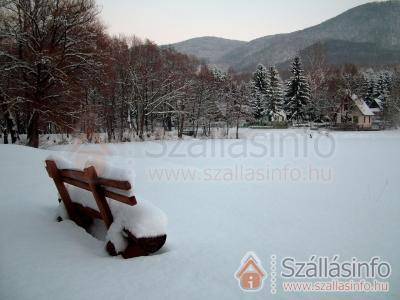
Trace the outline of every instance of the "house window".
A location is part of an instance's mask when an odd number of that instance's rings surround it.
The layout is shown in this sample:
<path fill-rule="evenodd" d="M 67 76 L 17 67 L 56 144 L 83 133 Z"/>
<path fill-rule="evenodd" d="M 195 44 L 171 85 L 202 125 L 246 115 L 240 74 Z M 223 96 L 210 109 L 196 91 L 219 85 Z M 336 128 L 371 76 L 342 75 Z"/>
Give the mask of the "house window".
<path fill-rule="evenodd" d="M 366 123 L 366 116 L 364 116 L 364 123 Z"/>
<path fill-rule="evenodd" d="M 354 124 L 358 124 L 358 119 L 359 121 L 358 116 L 353 116 L 353 122 Z"/>

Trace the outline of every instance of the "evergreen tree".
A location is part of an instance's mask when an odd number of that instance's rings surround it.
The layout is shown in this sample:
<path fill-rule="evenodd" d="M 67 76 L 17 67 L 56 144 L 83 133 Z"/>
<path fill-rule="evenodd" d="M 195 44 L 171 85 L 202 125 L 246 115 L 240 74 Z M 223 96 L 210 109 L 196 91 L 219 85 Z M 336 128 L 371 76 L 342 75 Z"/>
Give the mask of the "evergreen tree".
<path fill-rule="evenodd" d="M 378 77 L 376 85 L 376 89 L 375 94 L 382 104 L 382 106 L 386 106 L 386 103 L 390 95 L 391 89 L 391 82 L 392 80 L 390 74 L 387 72 L 381 72 Z"/>
<path fill-rule="evenodd" d="M 375 82 L 372 78 L 365 83 L 365 92 L 364 99 L 367 104 L 368 105 L 370 106 L 373 102 L 377 95 L 376 94 L 376 89 Z"/>
<path fill-rule="evenodd" d="M 264 115 L 266 96 L 268 85 L 268 79 L 267 70 L 264 66 L 260 64 L 257 68 L 255 72 L 253 73 L 253 77 L 251 83 L 252 96 L 250 100 L 250 105 L 252 109 L 254 118 L 257 120 L 263 119 Z"/>
<path fill-rule="evenodd" d="M 222 82 L 226 80 L 228 76 L 225 72 L 221 70 L 216 67 L 214 67 L 211 71 L 213 78 L 217 81 Z"/>
<path fill-rule="evenodd" d="M 375 98 L 377 98 L 377 94 L 376 93 L 377 89 L 376 82 L 376 77 L 372 70 L 368 70 L 364 73 L 363 77 L 362 88 L 361 88 L 364 101 L 366 102 L 368 106 L 371 106 Z"/>
<path fill-rule="evenodd" d="M 278 113 L 282 110 L 284 95 L 283 91 L 280 77 L 278 72 L 275 67 L 270 67 L 268 75 L 268 80 L 269 84 L 266 91 L 266 105 L 265 110 L 267 116 L 268 114 L 270 121 L 274 115 Z"/>
<path fill-rule="evenodd" d="M 302 68 L 301 62 L 299 57 L 295 57 L 292 66 L 292 76 L 289 80 L 287 84 L 287 91 L 286 91 L 284 107 L 286 113 L 289 120 L 303 121 L 309 119 L 311 114 L 310 107 L 310 96 L 311 92 L 309 83 L 303 74 L 304 72 Z"/>
<path fill-rule="evenodd" d="M 390 95 L 391 89 L 391 80 L 392 82 L 391 76 L 389 72 L 383 71 L 377 74 L 370 70 L 365 73 L 362 88 L 363 93 L 362 94 L 364 99 L 369 106 L 374 105 L 374 102 L 377 98 L 381 103 L 383 107 L 385 104 Z"/>

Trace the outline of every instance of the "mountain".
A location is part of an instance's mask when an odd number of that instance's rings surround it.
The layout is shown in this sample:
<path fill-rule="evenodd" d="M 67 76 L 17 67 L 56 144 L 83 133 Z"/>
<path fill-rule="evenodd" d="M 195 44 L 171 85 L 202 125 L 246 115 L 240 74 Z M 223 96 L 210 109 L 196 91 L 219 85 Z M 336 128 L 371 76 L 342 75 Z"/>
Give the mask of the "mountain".
<path fill-rule="evenodd" d="M 340 40 L 324 40 L 326 41 L 319 42 L 300 51 L 300 57 L 302 58 L 303 64 L 307 67 L 309 63 L 309 57 L 312 55 L 314 47 L 317 46 L 324 50 L 326 63 L 333 65 L 353 64 L 372 67 L 374 66 L 391 65 L 400 63 L 400 53 L 399 49 L 391 49 L 380 47 L 379 45 L 371 43 L 363 43 L 351 42 Z M 292 63 L 292 58 L 282 63 L 278 63 L 278 68 L 283 70 L 289 68 Z"/>
<path fill-rule="evenodd" d="M 233 40 L 215 37 L 208 36 L 206 37 L 202 37 L 190 39 L 185 41 L 169 45 L 163 47 L 172 47 L 177 51 L 186 54 L 193 55 L 199 58 L 204 60 L 208 63 L 213 64 L 217 62 L 228 52 L 233 50 L 247 43 L 243 41 Z"/>
<path fill-rule="evenodd" d="M 400 48 L 400 1 L 387 1 L 370 3 L 354 8 L 336 17 L 311 28 L 287 34 L 282 34 L 260 38 L 252 41 L 225 54 L 217 63 L 230 65 L 239 70 L 247 70 L 254 69 L 259 62 L 266 64 L 277 64 L 287 60 L 294 56 L 298 52 L 306 48 L 319 41 L 330 40 L 339 40 L 351 42 L 376 44 L 380 48 L 391 49 Z"/>
<path fill-rule="evenodd" d="M 386 60 L 400 63 L 399 59 L 395 52 L 400 50 L 400 0 L 380 2 L 372 2 L 356 7 L 318 25 L 302 30 L 290 33 L 267 36 L 256 39 L 246 43 L 239 43 L 233 44 L 230 50 L 228 46 L 222 51 L 215 51 L 210 48 L 207 52 L 209 61 L 213 63 L 224 67 L 229 66 L 239 71 L 253 71 L 258 63 L 262 63 L 266 65 L 278 65 L 284 63 L 303 50 L 320 41 L 326 43 L 327 55 L 335 63 L 360 61 L 362 62 L 370 60 L 370 64 L 374 65 Z M 196 54 L 194 49 L 185 48 L 185 53 Z M 203 37 L 196 41 L 201 45 Z M 345 51 L 348 45 L 348 52 Z"/>

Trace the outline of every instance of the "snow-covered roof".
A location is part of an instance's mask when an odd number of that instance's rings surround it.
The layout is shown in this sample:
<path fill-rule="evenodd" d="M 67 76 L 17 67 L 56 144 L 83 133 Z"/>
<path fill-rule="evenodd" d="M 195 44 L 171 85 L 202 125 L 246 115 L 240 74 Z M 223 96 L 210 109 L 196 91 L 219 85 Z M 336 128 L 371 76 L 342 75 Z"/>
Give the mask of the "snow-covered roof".
<path fill-rule="evenodd" d="M 282 110 L 277 111 L 274 115 L 277 116 L 286 117 L 286 113 Z"/>
<path fill-rule="evenodd" d="M 370 108 L 371 111 L 375 114 L 376 113 L 380 113 L 381 111 L 381 109 L 379 108 Z"/>
<path fill-rule="evenodd" d="M 353 100 L 357 107 L 361 112 L 364 116 L 374 116 L 374 112 L 371 110 L 363 99 L 359 98 L 358 97 L 357 95 L 353 94 L 351 98 Z"/>
<path fill-rule="evenodd" d="M 382 110 L 383 107 L 383 104 L 381 100 L 382 99 L 376 98 L 374 100 Z"/>

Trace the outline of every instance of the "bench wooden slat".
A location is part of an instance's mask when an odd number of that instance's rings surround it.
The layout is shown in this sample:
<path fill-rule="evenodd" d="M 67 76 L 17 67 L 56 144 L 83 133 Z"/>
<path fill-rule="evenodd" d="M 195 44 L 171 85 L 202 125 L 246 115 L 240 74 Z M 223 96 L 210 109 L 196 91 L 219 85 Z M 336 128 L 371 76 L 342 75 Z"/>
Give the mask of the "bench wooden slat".
<path fill-rule="evenodd" d="M 126 181 L 118 181 L 110 179 L 102 178 L 101 177 L 97 179 L 97 183 L 103 186 L 108 187 L 114 188 L 126 191 L 130 190 L 132 188 L 130 182 Z"/>
<path fill-rule="evenodd" d="M 79 181 L 77 180 L 66 177 L 61 177 L 61 180 L 66 183 L 82 189 L 84 189 L 90 192 L 91 192 L 91 190 L 88 184 L 89 183 Z"/>
<path fill-rule="evenodd" d="M 111 191 L 105 190 L 104 191 L 104 195 L 108 198 L 112 199 L 125 204 L 132 206 L 136 205 L 137 203 L 135 196 L 130 196 L 130 197 L 123 195 L 118 194 Z"/>
<path fill-rule="evenodd" d="M 133 206 L 137 204 L 137 202 L 135 196 L 128 197 L 128 196 L 118 194 L 114 192 L 106 190 L 103 190 L 105 196 L 116 201 L 124 203 L 128 205 Z M 90 192 L 92 191 L 88 183 L 79 181 L 77 180 L 66 177 L 61 177 L 62 181 L 66 183 L 86 190 Z"/>
<path fill-rule="evenodd" d="M 77 211 L 82 212 L 88 216 L 92 218 L 101 219 L 102 219 L 100 212 L 99 212 L 96 210 L 89 207 L 87 207 L 77 203 L 73 203 L 74 206 Z"/>
<path fill-rule="evenodd" d="M 61 176 L 77 180 L 86 182 L 88 180 L 84 177 L 84 173 L 82 171 L 74 170 L 61 169 L 60 172 L 59 170 Z"/>
<path fill-rule="evenodd" d="M 119 189 L 125 191 L 131 190 L 131 186 L 130 182 L 126 181 L 120 181 L 109 179 L 98 177 L 96 180 L 96 184 L 99 184 L 103 186 L 108 187 Z M 60 170 L 60 174 L 64 177 L 86 182 L 88 184 L 88 180 L 85 176 L 84 172 L 76 170 L 69 170 L 63 169 L 65 170 Z"/>

